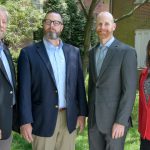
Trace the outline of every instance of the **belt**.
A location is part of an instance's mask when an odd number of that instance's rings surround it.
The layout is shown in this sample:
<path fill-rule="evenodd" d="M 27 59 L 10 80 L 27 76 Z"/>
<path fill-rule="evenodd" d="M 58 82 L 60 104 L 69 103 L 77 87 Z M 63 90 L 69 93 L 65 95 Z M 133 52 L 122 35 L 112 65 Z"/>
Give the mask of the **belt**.
<path fill-rule="evenodd" d="M 59 111 L 65 111 L 67 109 L 65 108 L 59 108 Z"/>

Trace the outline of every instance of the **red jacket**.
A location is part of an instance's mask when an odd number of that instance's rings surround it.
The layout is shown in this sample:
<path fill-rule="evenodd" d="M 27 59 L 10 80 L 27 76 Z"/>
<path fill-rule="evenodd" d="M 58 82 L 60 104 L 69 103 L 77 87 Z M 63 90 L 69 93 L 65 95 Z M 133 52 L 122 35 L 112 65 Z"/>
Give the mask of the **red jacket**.
<path fill-rule="evenodd" d="M 147 104 L 146 99 L 144 92 L 144 82 L 146 79 L 148 74 L 148 70 L 147 68 L 145 69 L 141 72 L 139 83 L 139 124 L 138 129 L 140 134 L 143 139 L 145 139 L 150 140 L 150 96 Z"/>

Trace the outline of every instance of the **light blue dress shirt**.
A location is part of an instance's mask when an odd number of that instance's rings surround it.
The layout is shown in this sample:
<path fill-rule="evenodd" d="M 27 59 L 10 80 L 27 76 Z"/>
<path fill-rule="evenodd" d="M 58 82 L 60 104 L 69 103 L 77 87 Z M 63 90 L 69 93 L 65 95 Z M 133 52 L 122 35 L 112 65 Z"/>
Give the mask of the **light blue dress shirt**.
<path fill-rule="evenodd" d="M 13 84 L 12 77 L 10 67 L 6 56 L 3 49 L 3 45 L 1 41 L 0 44 L 0 57 L 2 61 L 6 72 L 9 80 L 13 88 Z M 15 104 L 15 100 L 14 89 L 13 92 L 13 104 Z"/>
<path fill-rule="evenodd" d="M 66 108 L 65 90 L 66 88 L 66 64 L 63 50 L 62 48 L 63 44 L 61 40 L 60 39 L 60 43 L 59 46 L 55 46 L 51 43 L 45 39 L 43 38 L 44 45 L 45 45 L 48 56 L 51 63 L 55 79 L 58 92 L 58 98 L 59 104 L 59 108 Z"/>

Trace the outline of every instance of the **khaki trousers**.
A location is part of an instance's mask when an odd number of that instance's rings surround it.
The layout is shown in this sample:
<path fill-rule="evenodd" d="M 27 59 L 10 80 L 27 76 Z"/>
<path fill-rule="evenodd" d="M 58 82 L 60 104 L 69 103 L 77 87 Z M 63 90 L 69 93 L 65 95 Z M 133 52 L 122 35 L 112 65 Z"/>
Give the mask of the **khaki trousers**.
<path fill-rule="evenodd" d="M 69 134 L 66 122 L 66 112 L 65 110 L 63 111 L 59 111 L 58 113 L 56 127 L 53 136 L 49 137 L 41 137 L 34 135 L 33 134 L 32 150 L 75 150 L 75 143 L 76 131 L 75 131 L 70 134 Z"/>

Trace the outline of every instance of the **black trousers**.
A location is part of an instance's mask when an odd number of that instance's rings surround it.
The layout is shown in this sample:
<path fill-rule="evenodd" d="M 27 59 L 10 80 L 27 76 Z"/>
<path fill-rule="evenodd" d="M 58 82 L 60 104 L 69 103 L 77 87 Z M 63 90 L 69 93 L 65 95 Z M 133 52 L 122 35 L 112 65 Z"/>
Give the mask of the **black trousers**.
<path fill-rule="evenodd" d="M 150 150 L 150 141 L 145 139 L 143 139 L 141 138 L 140 150 Z"/>

